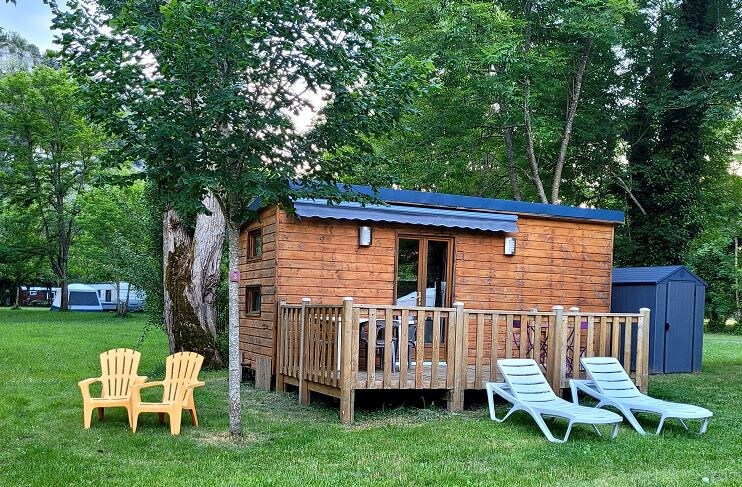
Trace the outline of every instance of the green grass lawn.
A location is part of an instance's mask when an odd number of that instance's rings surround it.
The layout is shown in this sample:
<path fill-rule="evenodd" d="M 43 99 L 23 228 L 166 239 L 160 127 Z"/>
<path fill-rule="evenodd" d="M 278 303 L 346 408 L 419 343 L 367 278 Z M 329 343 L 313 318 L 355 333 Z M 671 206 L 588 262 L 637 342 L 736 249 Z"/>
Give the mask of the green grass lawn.
<path fill-rule="evenodd" d="M 141 415 L 139 431 L 134 434 L 128 429 L 124 410 L 112 410 L 101 424 L 94 416 L 92 429 L 83 431 L 81 401 L 77 381 L 98 375 L 98 354 L 106 348 L 140 346 L 142 375 L 159 376 L 167 349 L 166 336 L 155 328 L 143 335 L 144 316 L 122 320 L 103 314 L 0 309 L 0 485 L 263 485 L 706 485 L 742 485 L 742 336 L 706 336 L 703 374 L 651 377 L 650 394 L 666 399 L 699 403 L 716 413 L 705 436 L 691 436 L 672 424 L 660 437 L 640 437 L 624 423 L 617 440 L 600 439 L 587 428 L 578 427 L 566 445 L 548 444 L 528 416 L 518 414 L 503 425 L 490 421 L 483 404 L 454 416 L 437 407 L 422 409 L 401 407 L 358 411 L 354 426 L 340 426 L 334 404 L 317 400 L 311 407 L 298 406 L 295 394 L 257 391 L 249 385 L 242 386 L 244 438 L 235 442 L 227 436 L 226 373 L 220 372 L 201 373 L 207 384 L 196 396 L 202 427 L 195 430 L 185 416 L 181 437 L 171 437 L 168 428 L 158 424 L 156 415 Z"/>

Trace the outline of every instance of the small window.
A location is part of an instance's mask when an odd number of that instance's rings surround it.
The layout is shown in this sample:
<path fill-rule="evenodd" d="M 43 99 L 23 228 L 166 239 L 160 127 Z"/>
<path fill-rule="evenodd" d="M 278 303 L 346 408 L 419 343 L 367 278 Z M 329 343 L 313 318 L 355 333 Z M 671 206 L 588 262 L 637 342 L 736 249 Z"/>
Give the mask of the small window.
<path fill-rule="evenodd" d="M 68 305 L 93 306 L 99 306 L 99 302 L 96 293 L 92 291 L 71 291 L 69 294 L 69 298 Z"/>
<path fill-rule="evenodd" d="M 37 294 L 37 292 L 35 291 L 30 291 L 29 295 L 32 296 L 36 296 Z"/>
<path fill-rule="evenodd" d="M 262 254 L 263 241 L 261 228 L 248 232 L 248 258 L 254 259 L 255 258 L 259 258 Z"/>
<path fill-rule="evenodd" d="M 261 290 L 260 286 L 250 286 L 246 288 L 246 294 L 245 298 L 246 306 L 246 315 L 259 315 L 261 308 Z"/>
<path fill-rule="evenodd" d="M 111 300 L 112 295 L 111 290 L 106 290 L 105 293 L 105 301 L 106 301 L 110 302 Z"/>

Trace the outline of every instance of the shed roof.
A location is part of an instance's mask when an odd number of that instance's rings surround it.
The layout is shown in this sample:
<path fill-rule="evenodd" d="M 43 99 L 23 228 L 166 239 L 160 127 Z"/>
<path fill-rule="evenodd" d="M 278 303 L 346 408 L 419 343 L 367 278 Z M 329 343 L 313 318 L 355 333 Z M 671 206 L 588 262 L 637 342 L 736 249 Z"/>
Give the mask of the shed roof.
<path fill-rule="evenodd" d="M 682 265 L 677 265 L 673 266 L 636 267 L 622 268 L 614 268 L 612 272 L 612 284 L 656 284 L 673 277 L 679 280 L 696 280 L 706 286 L 705 281 L 694 274 L 686 267 Z"/>
<path fill-rule="evenodd" d="M 303 217 L 328 218 L 346 220 L 384 222 L 437 226 L 449 228 L 460 228 L 500 232 L 517 232 L 517 215 L 466 210 L 411 206 L 393 205 L 363 205 L 353 202 L 344 202 L 331 206 L 324 200 L 297 200 L 294 206 L 298 216 Z"/>

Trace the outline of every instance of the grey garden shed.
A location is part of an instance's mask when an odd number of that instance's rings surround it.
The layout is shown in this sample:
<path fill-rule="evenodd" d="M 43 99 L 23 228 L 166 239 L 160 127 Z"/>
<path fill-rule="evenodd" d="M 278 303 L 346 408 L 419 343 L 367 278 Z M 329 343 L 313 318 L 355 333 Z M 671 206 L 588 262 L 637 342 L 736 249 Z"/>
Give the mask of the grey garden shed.
<path fill-rule="evenodd" d="M 701 368 L 704 315 L 704 306 L 706 283 L 684 266 L 659 266 L 652 267 L 614 268 L 612 276 L 611 312 L 629 312 L 647 306 L 651 311 L 649 354 L 649 373 L 699 372 Z"/>

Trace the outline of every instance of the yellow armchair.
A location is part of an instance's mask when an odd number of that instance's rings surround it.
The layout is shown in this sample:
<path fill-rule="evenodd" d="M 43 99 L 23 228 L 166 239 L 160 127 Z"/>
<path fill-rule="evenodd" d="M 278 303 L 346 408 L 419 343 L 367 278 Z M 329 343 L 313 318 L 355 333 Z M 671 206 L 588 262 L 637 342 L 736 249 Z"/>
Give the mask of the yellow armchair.
<path fill-rule="evenodd" d="M 130 425 L 131 423 L 131 413 L 130 408 L 131 388 L 137 384 L 144 383 L 148 377 L 138 375 L 138 368 L 141 356 L 140 352 L 129 349 L 120 348 L 106 351 L 100 355 L 101 377 L 84 379 L 78 383 L 83 399 L 83 424 L 85 429 L 90 429 L 93 409 L 97 409 L 99 420 L 104 419 L 104 409 L 112 407 L 126 407 Z M 101 397 L 91 397 L 90 386 L 96 383 L 101 383 Z"/>
<path fill-rule="evenodd" d="M 131 389 L 130 423 L 132 430 L 136 433 L 139 413 L 158 413 L 160 422 L 164 423 L 165 413 L 169 418 L 171 434 L 176 435 L 180 434 L 182 409 L 188 410 L 195 428 L 199 425 L 193 394 L 195 388 L 203 386 L 204 382 L 198 380 L 198 374 L 203 363 L 204 357 L 194 352 L 180 352 L 166 357 L 166 375 L 165 380 L 134 384 Z M 150 387 L 163 387 L 163 393 L 161 402 L 141 402 L 141 390 Z"/>

